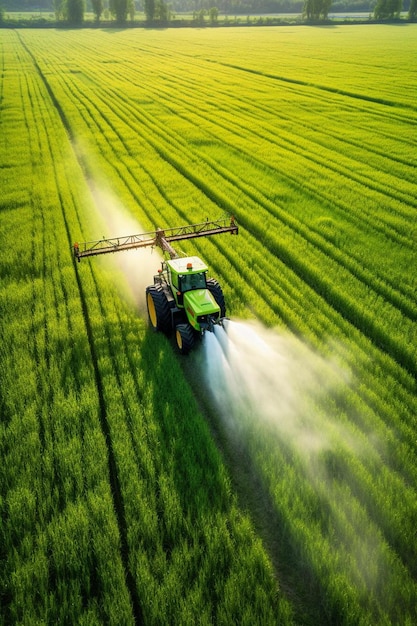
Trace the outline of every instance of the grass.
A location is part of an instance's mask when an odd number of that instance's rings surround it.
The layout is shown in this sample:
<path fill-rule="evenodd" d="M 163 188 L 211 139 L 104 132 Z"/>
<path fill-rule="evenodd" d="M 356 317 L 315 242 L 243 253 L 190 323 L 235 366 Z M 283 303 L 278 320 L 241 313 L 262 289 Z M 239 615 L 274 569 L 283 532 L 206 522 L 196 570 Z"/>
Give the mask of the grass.
<path fill-rule="evenodd" d="M 212 623 L 414 623 L 416 616 L 414 525 L 416 510 L 415 378 L 416 372 L 416 259 L 416 91 L 411 75 L 415 25 L 350 27 L 176 31 L 2 31 L 0 163 L 3 193 L 1 201 L 1 432 L 2 588 L 1 619 L 21 623 L 69 618 L 78 623 L 147 623 Z M 206 259 L 223 286 L 231 317 L 253 317 L 301 339 L 322 360 L 312 362 L 325 393 L 309 396 L 296 368 L 291 384 L 297 384 L 306 403 L 293 415 L 291 436 L 264 424 L 260 399 L 248 408 L 238 402 L 227 409 L 234 431 L 225 426 L 223 411 L 230 401 L 226 387 L 223 406 L 201 404 L 198 353 L 185 368 L 165 338 L 148 332 L 145 318 L 114 285 L 115 269 L 95 261 L 75 265 L 71 255 L 72 241 L 119 235 L 94 207 L 92 187 L 108 192 L 147 230 L 203 220 L 225 210 L 237 215 L 240 237 L 196 241 L 183 248 Z M 348 378 L 328 386 L 319 374 L 334 380 L 326 364 L 330 358 Z M 328 443 L 316 453 L 300 444 L 320 431 Z M 298 372 L 309 374 L 310 353 L 300 353 Z"/>

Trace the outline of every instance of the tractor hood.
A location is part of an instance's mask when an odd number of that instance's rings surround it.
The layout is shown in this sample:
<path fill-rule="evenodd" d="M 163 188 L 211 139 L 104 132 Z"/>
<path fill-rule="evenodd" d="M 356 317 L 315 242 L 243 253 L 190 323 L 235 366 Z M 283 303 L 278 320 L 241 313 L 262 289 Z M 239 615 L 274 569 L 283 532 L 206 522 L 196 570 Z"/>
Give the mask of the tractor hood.
<path fill-rule="evenodd" d="M 197 330 L 201 330 L 199 321 L 197 320 L 202 316 L 209 316 L 215 314 L 219 314 L 220 308 L 208 289 L 197 289 L 189 291 L 184 294 L 184 306 L 188 319 L 193 327 Z"/>

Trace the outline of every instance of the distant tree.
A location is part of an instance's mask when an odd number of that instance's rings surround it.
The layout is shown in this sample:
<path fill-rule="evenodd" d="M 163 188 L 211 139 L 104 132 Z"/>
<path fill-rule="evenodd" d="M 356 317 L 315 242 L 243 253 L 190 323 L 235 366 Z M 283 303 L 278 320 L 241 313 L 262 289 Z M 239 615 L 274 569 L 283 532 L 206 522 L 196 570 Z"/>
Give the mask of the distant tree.
<path fill-rule="evenodd" d="M 402 5 L 402 0 L 378 0 L 374 10 L 374 15 L 375 19 L 392 19 L 395 17 L 399 17 L 401 11 Z"/>
<path fill-rule="evenodd" d="M 332 0 L 305 0 L 303 13 L 308 21 L 317 21 L 321 19 L 327 19 L 328 15 L 332 2 Z"/>
<path fill-rule="evenodd" d="M 333 0 L 323 0 L 322 3 L 322 15 L 323 19 L 327 19 L 328 18 L 328 14 L 332 5 Z"/>
<path fill-rule="evenodd" d="M 155 11 L 154 18 L 159 21 L 166 22 L 170 20 L 171 14 L 168 4 L 163 0 L 155 0 Z"/>
<path fill-rule="evenodd" d="M 99 22 L 104 9 L 103 0 L 91 0 L 93 12 L 97 23 Z"/>
<path fill-rule="evenodd" d="M 417 16 L 417 0 L 411 0 L 409 9 L 408 18 L 411 22 L 412 21 L 416 20 Z"/>
<path fill-rule="evenodd" d="M 55 16 L 56 21 L 59 21 L 64 18 L 65 10 L 64 0 L 53 0 L 53 4 Z"/>
<path fill-rule="evenodd" d="M 151 23 L 154 21 L 155 17 L 155 0 L 144 0 L 144 10 L 146 17 L 147 21 Z"/>
<path fill-rule="evenodd" d="M 211 7 L 208 11 L 210 22 L 213 26 L 213 24 L 217 24 L 218 20 L 218 8 L 216 7 Z"/>
<path fill-rule="evenodd" d="M 80 26 L 84 19 L 84 0 L 66 0 L 65 9 L 65 17 L 69 24 L 76 26 Z"/>
<path fill-rule="evenodd" d="M 205 16 L 207 12 L 206 9 L 202 8 L 198 11 L 194 11 L 193 14 L 193 18 L 194 22 L 201 26 L 205 26 Z"/>
<path fill-rule="evenodd" d="M 128 10 L 128 0 L 110 0 L 109 5 L 110 11 L 115 17 L 118 24 L 123 24 L 126 22 Z"/>
<path fill-rule="evenodd" d="M 5 11 L 3 6 L 1 4 L 0 7 L 0 23 L 3 23 L 5 15 Z"/>
<path fill-rule="evenodd" d="M 128 0 L 128 11 L 129 17 L 132 22 L 134 21 L 135 13 L 135 5 L 134 0 Z"/>

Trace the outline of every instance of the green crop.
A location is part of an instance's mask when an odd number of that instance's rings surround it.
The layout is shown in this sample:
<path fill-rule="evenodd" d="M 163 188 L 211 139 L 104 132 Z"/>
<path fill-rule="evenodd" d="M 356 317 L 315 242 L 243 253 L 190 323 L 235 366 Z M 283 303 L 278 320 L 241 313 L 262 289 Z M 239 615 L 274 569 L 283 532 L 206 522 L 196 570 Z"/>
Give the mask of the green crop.
<path fill-rule="evenodd" d="M 411 624 L 417 620 L 416 471 L 416 234 L 416 92 L 413 63 L 416 26 L 300 27 L 227 30 L 19 30 L 1 31 L 0 136 L 0 276 L 0 434 L 1 586 L 0 620 L 8 623 L 283 624 Z M 224 210 L 236 216 L 241 234 L 185 243 L 184 252 L 201 256 L 222 285 L 230 317 L 255 317 L 266 326 L 283 328 L 348 375 L 336 383 L 318 398 L 306 398 L 304 420 L 316 432 L 325 431 L 327 446 L 315 456 L 262 425 L 254 408 L 235 403 L 235 430 L 228 431 L 207 399 L 198 373 L 198 354 L 188 367 L 178 360 L 168 339 L 149 332 L 144 316 L 119 292 L 109 265 L 96 261 L 75 263 L 70 251 L 74 241 L 130 234 L 114 232 L 93 201 L 94 188 L 111 193 L 147 231 L 215 218 Z"/>

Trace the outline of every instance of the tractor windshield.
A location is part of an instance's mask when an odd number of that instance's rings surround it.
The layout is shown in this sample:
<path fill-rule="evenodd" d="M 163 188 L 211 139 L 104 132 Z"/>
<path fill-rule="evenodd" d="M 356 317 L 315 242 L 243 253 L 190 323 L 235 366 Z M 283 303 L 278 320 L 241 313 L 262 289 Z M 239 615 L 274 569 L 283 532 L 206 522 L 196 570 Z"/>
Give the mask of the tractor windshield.
<path fill-rule="evenodd" d="M 193 289 L 197 289 L 206 288 L 206 279 L 205 274 L 203 271 L 202 273 L 188 274 L 179 276 L 180 280 L 180 284 L 179 286 L 181 292 L 185 292 Z"/>

